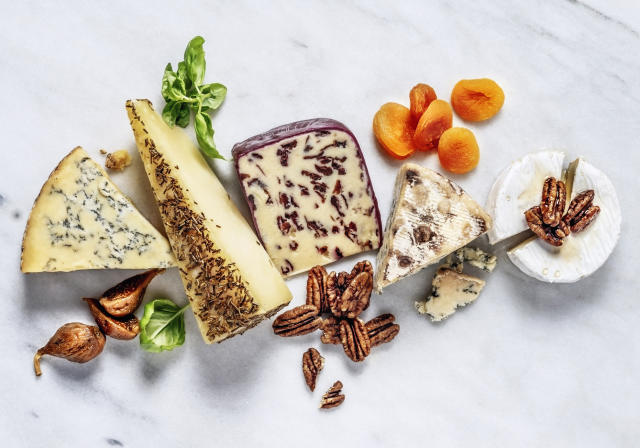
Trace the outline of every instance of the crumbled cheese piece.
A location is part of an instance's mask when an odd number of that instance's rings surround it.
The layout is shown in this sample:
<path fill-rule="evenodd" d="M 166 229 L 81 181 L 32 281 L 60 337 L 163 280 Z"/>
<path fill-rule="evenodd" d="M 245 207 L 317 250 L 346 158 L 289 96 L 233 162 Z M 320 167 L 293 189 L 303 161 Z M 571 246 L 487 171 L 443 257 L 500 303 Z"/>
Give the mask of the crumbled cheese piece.
<path fill-rule="evenodd" d="M 468 262 L 471 265 L 485 272 L 492 272 L 497 264 L 497 256 L 489 254 L 478 248 L 464 247 L 456 251 L 448 256 L 443 266 L 453 269 L 460 273 L 463 271 L 463 266 L 464 262 Z"/>
<path fill-rule="evenodd" d="M 453 269 L 442 267 L 437 270 L 432 283 L 432 290 L 431 294 L 426 301 L 420 302 L 415 302 L 416 308 L 420 314 L 428 314 L 433 322 L 441 321 L 455 312 L 456 308 L 465 306 L 475 300 L 486 283 L 481 279 L 460 273 Z"/>
<path fill-rule="evenodd" d="M 122 170 L 126 167 L 130 165 L 132 160 L 130 155 L 127 150 L 119 150 L 112 153 L 108 154 L 105 162 L 105 167 L 112 170 Z"/>

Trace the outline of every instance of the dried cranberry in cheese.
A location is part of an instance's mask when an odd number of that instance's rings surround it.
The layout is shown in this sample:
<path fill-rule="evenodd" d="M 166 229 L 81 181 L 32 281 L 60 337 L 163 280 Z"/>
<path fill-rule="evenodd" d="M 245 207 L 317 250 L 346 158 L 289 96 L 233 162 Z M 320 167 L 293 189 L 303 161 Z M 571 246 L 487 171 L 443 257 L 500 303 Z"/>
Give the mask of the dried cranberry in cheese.
<path fill-rule="evenodd" d="M 272 260 L 283 275 L 287 276 L 306 271 L 315 265 L 323 265 L 347 256 L 379 248 L 382 236 L 380 217 L 376 199 L 361 150 L 353 134 L 342 124 L 334 120 L 321 118 L 296 122 L 276 128 L 235 145 L 233 149 L 235 164 L 252 216 L 256 230 Z"/>

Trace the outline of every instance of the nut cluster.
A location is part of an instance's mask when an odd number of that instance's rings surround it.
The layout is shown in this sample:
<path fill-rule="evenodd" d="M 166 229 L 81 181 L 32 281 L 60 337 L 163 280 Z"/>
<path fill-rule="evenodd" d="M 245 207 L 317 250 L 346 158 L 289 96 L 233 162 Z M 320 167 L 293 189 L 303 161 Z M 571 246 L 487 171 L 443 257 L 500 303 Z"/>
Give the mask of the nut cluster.
<path fill-rule="evenodd" d="M 525 218 L 529 227 L 539 238 L 556 247 L 562 246 L 564 239 L 571 233 L 577 233 L 583 230 L 592 223 L 600 212 L 600 207 L 593 205 L 594 190 L 586 190 L 578 194 L 570 203 L 567 212 L 563 215 L 566 205 L 566 187 L 564 182 L 557 180 L 553 177 L 548 177 L 543 184 L 541 204 L 524 211 Z"/>
<path fill-rule="evenodd" d="M 355 362 L 363 361 L 369 354 L 372 347 L 392 340 L 399 333 L 399 325 L 394 323 L 395 317 L 390 314 L 383 314 L 366 323 L 358 317 L 362 312 L 368 308 L 373 287 L 373 268 L 367 260 L 356 264 L 351 272 L 328 273 L 323 266 L 317 266 L 311 269 L 308 276 L 306 304 L 287 311 L 276 318 L 273 324 L 274 333 L 281 336 L 297 336 L 307 334 L 319 329 L 322 330 L 321 342 L 328 344 L 342 344 L 346 355 Z M 321 314 L 331 314 L 323 320 Z"/>

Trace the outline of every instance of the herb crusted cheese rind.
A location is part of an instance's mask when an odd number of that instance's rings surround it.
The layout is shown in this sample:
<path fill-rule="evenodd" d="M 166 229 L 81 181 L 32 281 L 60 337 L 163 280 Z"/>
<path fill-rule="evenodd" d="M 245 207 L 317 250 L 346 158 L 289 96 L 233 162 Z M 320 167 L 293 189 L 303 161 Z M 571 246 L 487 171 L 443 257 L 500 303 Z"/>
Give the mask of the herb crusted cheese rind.
<path fill-rule="evenodd" d="M 376 272 L 374 283 L 377 291 L 430 265 L 469 243 L 490 229 L 492 225 L 491 217 L 458 185 L 433 170 L 411 163 L 406 163 L 401 168 L 397 176 L 394 194 L 394 205 L 386 226 L 383 244 L 378 254 Z"/>
<path fill-rule="evenodd" d="M 127 101 L 126 106 L 139 150 L 156 199 L 167 234 L 176 257 L 185 289 L 205 342 L 218 342 L 243 332 L 276 313 L 291 301 L 291 294 L 282 278 L 248 224 L 237 209 L 197 148 L 183 131 L 176 127 L 171 129 L 154 110 L 148 100 Z"/>
<path fill-rule="evenodd" d="M 425 302 L 415 302 L 416 308 L 420 314 L 426 314 L 430 316 L 431 320 L 435 322 L 443 320 L 455 312 L 458 307 L 462 307 L 476 300 L 480 292 L 485 285 L 484 281 L 478 278 L 463 274 L 453 269 L 442 267 L 436 273 L 432 282 L 432 292 Z"/>
<path fill-rule="evenodd" d="M 115 186 L 106 173 L 81 147 L 77 147 L 62 160 L 48 178 L 35 201 L 26 226 L 22 247 L 21 270 L 28 273 L 33 272 L 70 271 L 86 269 L 141 269 L 175 267 L 175 260 L 167 241 L 140 213 L 126 196 Z"/>

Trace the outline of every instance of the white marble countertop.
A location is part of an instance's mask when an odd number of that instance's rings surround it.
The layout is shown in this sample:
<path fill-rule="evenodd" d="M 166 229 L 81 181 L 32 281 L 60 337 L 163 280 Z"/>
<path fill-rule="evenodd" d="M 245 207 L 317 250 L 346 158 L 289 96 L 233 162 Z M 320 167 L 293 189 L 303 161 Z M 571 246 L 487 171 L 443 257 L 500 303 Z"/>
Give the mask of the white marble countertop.
<path fill-rule="evenodd" d="M 638 265 L 640 246 L 633 224 L 639 221 L 637 170 L 640 166 L 640 8 L 636 2 L 594 0 L 493 2 L 469 0 L 421 2 L 327 1 L 297 2 L 14 2 L 0 7 L 2 163 L 0 167 L 1 334 L 0 433 L 5 447 L 112 446 L 445 446 L 637 446 L 640 435 L 640 318 Z M 324 115 L 344 122 L 355 132 L 365 152 L 384 219 L 390 210 L 393 177 L 399 165 L 378 150 L 370 128 L 373 114 L 384 101 L 408 102 L 408 90 L 417 82 L 428 82 L 446 99 L 457 79 L 489 76 L 505 89 L 506 104 L 495 120 L 471 127 L 481 145 L 481 165 L 470 175 L 453 177 L 483 203 L 496 174 L 511 160 L 538 148 L 562 148 L 571 156 L 583 155 L 613 177 L 623 210 L 623 236 L 611 258 L 596 274 L 576 284 L 553 286 L 524 277 L 501 253 L 500 264 L 478 301 L 439 326 L 414 313 L 413 302 L 426 294 L 433 269 L 428 269 L 374 297 L 373 310 L 394 312 L 401 326 L 400 336 L 359 365 L 353 365 L 337 347 L 320 346 L 317 335 L 286 340 L 274 336 L 268 323 L 217 346 L 203 344 L 191 313 L 186 316 L 187 340 L 183 347 L 161 354 L 146 353 L 134 342 L 109 340 L 102 356 L 82 366 L 51 358 L 43 360 L 43 377 L 33 377 L 32 355 L 65 321 L 92 321 L 81 297 L 95 295 L 129 274 L 117 271 L 24 275 L 19 272 L 20 241 L 32 201 L 55 164 L 73 147 L 80 144 L 99 161 L 99 148 L 131 150 L 135 165 L 113 178 L 155 224 L 159 223 L 124 110 L 125 99 L 146 97 L 161 104 L 160 81 L 165 63 L 178 61 L 188 40 L 198 33 L 206 37 L 207 82 L 221 81 L 230 89 L 225 104 L 214 118 L 217 144 L 227 156 L 233 143 L 282 123 Z M 307 391 L 300 369 L 301 352 L 313 344 L 327 358 L 315 395 Z M 186 300 L 174 269 L 153 283 L 146 297 L 167 296 L 180 303 Z M 321 393 L 336 379 L 342 380 L 347 398 L 342 408 L 322 413 L 317 408 Z M 216 170 L 244 211 L 232 166 L 217 161 Z M 297 305 L 304 300 L 304 277 L 288 281 Z M 412 160 L 437 169 L 437 157 L 428 154 Z M 334 268 L 346 268 L 356 260 L 345 260 Z"/>

